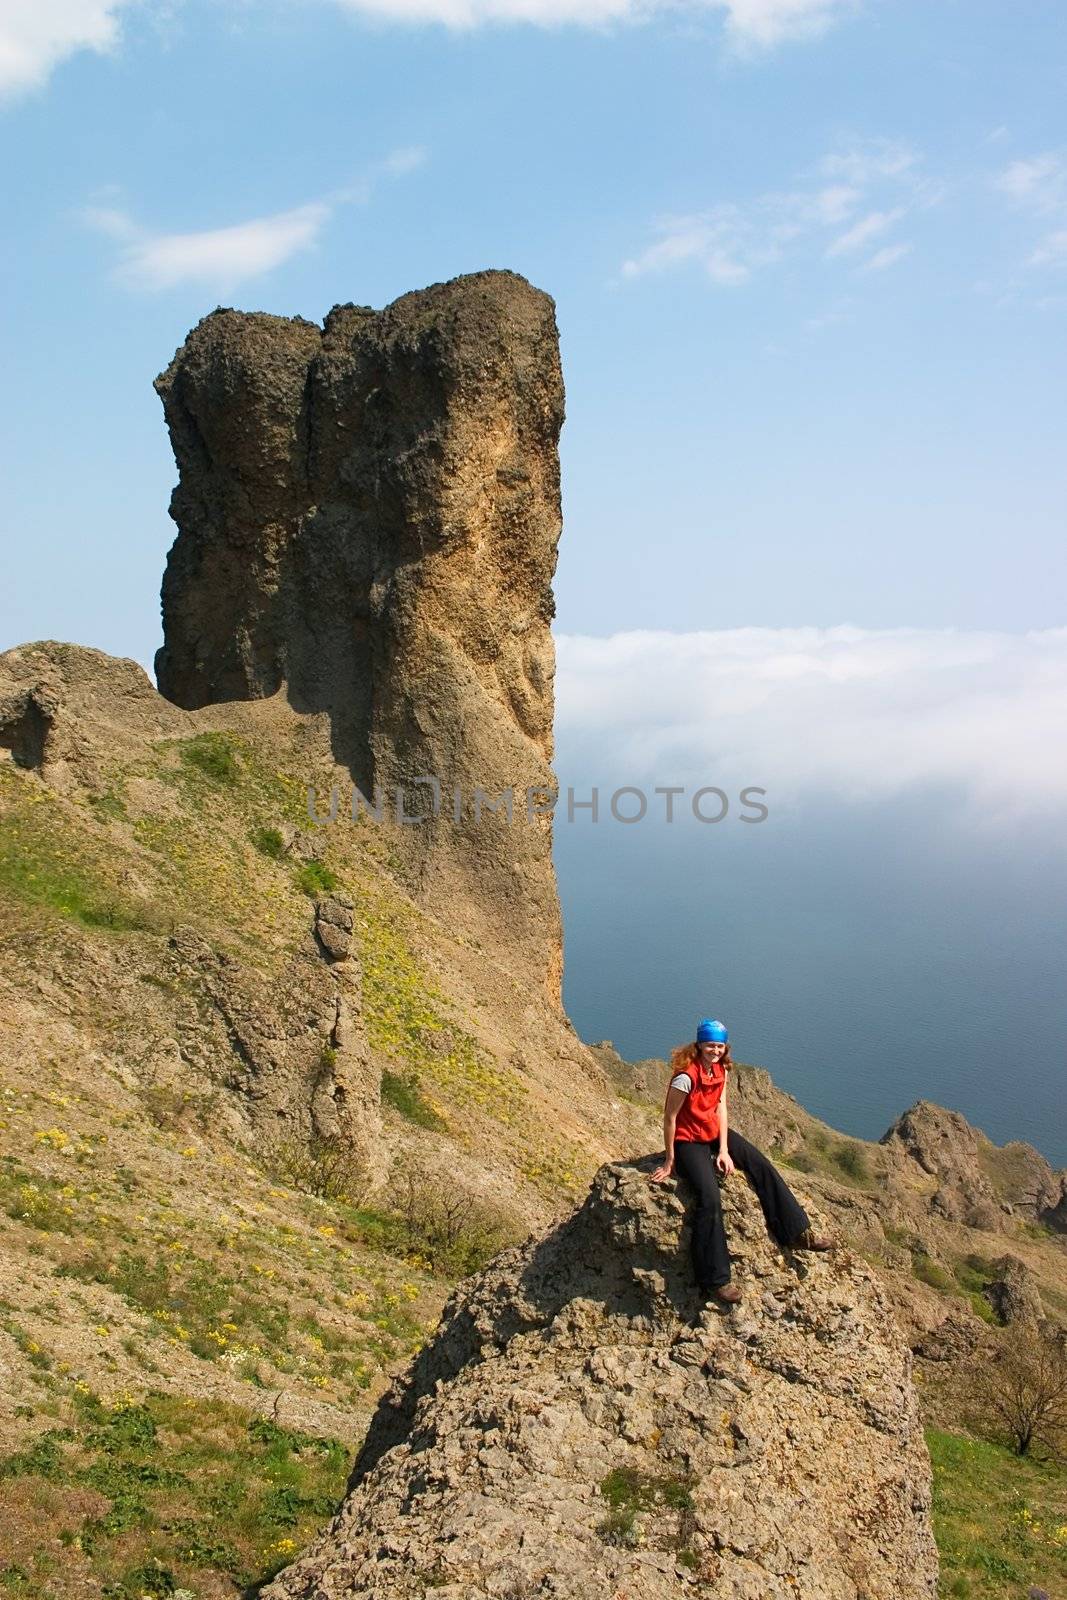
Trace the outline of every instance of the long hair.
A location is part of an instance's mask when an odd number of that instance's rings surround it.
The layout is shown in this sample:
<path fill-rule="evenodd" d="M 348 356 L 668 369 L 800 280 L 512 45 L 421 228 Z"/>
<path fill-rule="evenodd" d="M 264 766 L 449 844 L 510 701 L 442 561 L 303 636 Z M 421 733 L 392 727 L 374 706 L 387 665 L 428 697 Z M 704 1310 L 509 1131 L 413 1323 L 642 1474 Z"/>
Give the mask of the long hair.
<path fill-rule="evenodd" d="M 669 1058 L 668 1084 L 676 1073 L 686 1071 L 696 1062 L 701 1059 L 699 1046 L 695 1040 L 680 1045 L 673 1049 Z M 725 1046 L 724 1054 L 718 1059 L 727 1074 L 733 1069 L 733 1064 L 729 1042 Z"/>

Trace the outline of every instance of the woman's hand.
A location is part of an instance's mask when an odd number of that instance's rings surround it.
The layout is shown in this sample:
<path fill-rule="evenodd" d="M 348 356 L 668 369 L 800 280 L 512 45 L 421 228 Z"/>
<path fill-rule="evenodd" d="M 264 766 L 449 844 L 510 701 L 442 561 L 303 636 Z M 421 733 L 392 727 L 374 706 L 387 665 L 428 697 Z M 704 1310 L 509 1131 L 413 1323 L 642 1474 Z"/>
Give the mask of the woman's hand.
<path fill-rule="evenodd" d="M 657 1182 L 662 1182 L 672 1176 L 674 1171 L 673 1162 L 664 1161 L 655 1171 L 650 1174 L 650 1181 Z"/>
<path fill-rule="evenodd" d="M 725 1176 L 731 1174 L 736 1170 L 734 1162 L 727 1150 L 721 1150 L 716 1158 L 716 1167 L 721 1174 Z"/>

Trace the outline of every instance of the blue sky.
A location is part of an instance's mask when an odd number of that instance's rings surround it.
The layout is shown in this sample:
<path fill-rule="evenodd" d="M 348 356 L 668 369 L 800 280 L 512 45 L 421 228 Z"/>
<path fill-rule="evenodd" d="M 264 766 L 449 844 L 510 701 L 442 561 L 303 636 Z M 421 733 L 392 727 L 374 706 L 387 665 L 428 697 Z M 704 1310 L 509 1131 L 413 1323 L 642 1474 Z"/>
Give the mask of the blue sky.
<path fill-rule="evenodd" d="M 5 236 L 4 512 L 15 554 L 0 621 L 0 644 L 41 636 L 77 638 L 149 663 L 159 639 L 158 583 L 172 529 L 165 510 L 174 471 L 152 381 L 197 317 L 218 303 L 319 317 L 339 299 L 381 304 L 410 288 L 488 265 L 518 269 L 556 297 L 569 402 L 563 450 L 566 527 L 557 578 L 560 632 L 767 626 L 1046 628 L 1064 622 L 1064 341 L 1067 294 L 1067 13 L 1057 4 L 884 0 L 747 0 L 668 7 L 613 0 L 383 0 L 378 4 L 7 0 L 0 30 Z"/>

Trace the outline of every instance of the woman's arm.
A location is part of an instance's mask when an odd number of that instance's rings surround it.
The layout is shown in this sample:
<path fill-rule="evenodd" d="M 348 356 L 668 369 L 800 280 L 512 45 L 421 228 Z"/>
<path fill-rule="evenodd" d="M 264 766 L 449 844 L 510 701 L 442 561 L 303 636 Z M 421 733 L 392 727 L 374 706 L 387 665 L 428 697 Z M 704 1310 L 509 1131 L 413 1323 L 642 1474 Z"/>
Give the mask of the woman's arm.
<path fill-rule="evenodd" d="M 663 1181 L 672 1175 L 674 1170 L 674 1143 L 675 1127 L 678 1113 L 686 1098 L 686 1091 L 669 1086 L 666 1097 L 664 1109 L 663 1128 L 665 1160 L 650 1176 L 653 1181 Z"/>
<path fill-rule="evenodd" d="M 726 1175 L 734 1171 L 735 1166 L 728 1150 L 728 1121 L 726 1085 L 724 1084 L 718 1107 L 719 1121 L 719 1152 L 716 1158 L 716 1164 L 720 1172 Z"/>

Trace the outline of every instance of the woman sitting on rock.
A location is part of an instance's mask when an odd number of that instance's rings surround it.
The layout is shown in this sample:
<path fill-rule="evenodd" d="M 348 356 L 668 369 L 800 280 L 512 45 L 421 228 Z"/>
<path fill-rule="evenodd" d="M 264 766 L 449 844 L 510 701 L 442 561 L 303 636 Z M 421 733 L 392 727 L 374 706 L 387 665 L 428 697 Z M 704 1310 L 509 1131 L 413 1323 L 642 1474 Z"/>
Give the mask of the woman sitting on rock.
<path fill-rule="evenodd" d="M 670 1056 L 671 1075 L 664 1108 L 665 1161 L 650 1175 L 654 1182 L 664 1182 L 677 1172 L 695 1189 L 697 1199 L 692 1228 L 692 1259 L 698 1286 L 704 1297 L 732 1303 L 741 1299 L 741 1291 L 732 1284 L 717 1172 L 727 1175 L 738 1169 L 745 1173 L 759 1198 L 770 1235 L 785 1249 L 831 1250 L 832 1240 L 814 1233 L 807 1215 L 771 1161 L 760 1150 L 728 1126 L 726 1087 L 732 1065 L 727 1030 L 721 1022 L 704 1018 L 698 1025 L 695 1042 L 678 1046 Z"/>

